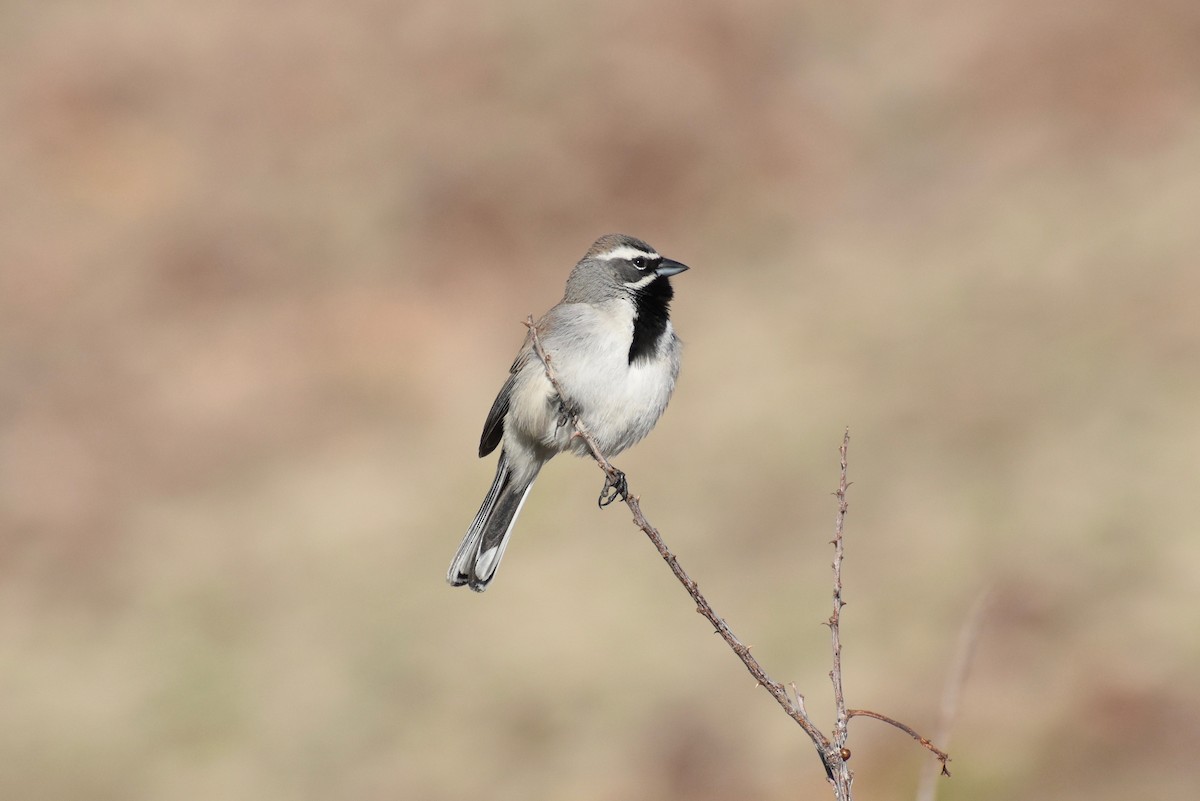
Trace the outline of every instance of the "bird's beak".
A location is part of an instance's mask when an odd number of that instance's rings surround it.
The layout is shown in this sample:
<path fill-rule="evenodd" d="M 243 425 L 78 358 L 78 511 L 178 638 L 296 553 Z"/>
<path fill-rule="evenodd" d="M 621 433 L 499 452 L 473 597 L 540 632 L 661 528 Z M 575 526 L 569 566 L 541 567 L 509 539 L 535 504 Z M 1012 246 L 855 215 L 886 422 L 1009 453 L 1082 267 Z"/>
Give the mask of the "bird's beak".
<path fill-rule="evenodd" d="M 674 260 L 663 258 L 655 270 L 655 274 L 660 277 L 666 277 L 678 274 L 689 269 L 688 266 Z"/>

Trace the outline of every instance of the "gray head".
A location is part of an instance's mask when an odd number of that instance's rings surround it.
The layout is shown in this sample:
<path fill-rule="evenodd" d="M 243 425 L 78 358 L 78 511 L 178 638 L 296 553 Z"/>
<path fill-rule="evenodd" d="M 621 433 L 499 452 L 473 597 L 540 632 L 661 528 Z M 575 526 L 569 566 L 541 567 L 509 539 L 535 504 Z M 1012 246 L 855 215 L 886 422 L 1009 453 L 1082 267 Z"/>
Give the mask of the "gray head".
<path fill-rule="evenodd" d="M 597 302 L 623 296 L 639 296 L 650 294 L 662 299 L 664 305 L 669 302 L 673 294 L 668 278 L 689 268 L 685 265 L 663 257 L 644 241 L 624 234 L 608 234 L 597 239 L 571 273 L 566 286 L 565 302 Z"/>

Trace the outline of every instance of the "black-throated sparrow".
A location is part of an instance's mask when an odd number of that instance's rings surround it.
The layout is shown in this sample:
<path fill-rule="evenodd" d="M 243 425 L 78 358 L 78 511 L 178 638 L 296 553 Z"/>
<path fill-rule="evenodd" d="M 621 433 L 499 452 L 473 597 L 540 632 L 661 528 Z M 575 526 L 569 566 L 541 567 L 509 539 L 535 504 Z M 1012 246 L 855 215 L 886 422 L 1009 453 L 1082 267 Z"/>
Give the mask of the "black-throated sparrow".
<path fill-rule="evenodd" d="M 537 323 L 538 337 L 553 366 L 560 386 L 605 455 L 612 457 L 642 439 L 652 429 L 668 404 L 680 369 L 680 344 L 669 318 L 669 305 L 674 293 L 668 278 L 689 268 L 662 256 L 640 239 L 612 233 L 597 240 L 569 274 L 563 299 Z M 495 478 L 449 569 L 447 582 L 481 592 L 487 588 L 506 549 L 516 519 L 541 467 L 554 455 L 568 450 L 586 456 L 587 448 L 563 417 L 560 400 L 552 388 L 528 335 L 486 419 L 479 447 L 480 458 L 502 445 Z"/>

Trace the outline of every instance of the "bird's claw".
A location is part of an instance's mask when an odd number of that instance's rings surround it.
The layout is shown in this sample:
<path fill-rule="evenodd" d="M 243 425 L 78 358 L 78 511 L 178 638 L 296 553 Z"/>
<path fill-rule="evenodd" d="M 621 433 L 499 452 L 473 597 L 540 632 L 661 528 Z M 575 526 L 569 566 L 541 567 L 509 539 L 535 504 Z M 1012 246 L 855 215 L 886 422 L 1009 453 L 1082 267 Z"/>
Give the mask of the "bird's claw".
<path fill-rule="evenodd" d="M 556 424 L 556 430 L 564 426 L 571 425 L 577 417 L 577 410 L 571 405 L 559 398 L 558 403 L 558 412 Z"/>
<path fill-rule="evenodd" d="M 606 476 L 605 484 L 599 497 L 598 502 L 599 508 L 603 509 L 618 499 L 624 500 L 627 496 L 628 489 L 625 474 L 619 470 L 615 470 L 615 475 L 610 475 Z"/>

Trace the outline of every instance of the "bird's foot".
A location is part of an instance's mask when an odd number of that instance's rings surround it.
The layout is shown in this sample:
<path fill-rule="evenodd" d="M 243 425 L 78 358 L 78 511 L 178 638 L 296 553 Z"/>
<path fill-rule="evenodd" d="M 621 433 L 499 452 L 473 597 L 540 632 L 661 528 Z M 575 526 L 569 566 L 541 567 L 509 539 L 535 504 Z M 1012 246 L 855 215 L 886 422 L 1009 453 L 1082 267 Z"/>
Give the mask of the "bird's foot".
<path fill-rule="evenodd" d="M 606 480 L 598 501 L 599 508 L 603 509 L 618 499 L 624 500 L 627 496 L 628 489 L 626 478 L 624 473 L 614 468 L 615 475 L 606 476 Z"/>
<path fill-rule="evenodd" d="M 573 425 L 573 420 L 578 418 L 578 411 L 573 404 L 569 404 L 560 397 L 558 400 L 558 412 L 556 424 L 556 430 L 566 426 Z"/>

